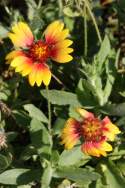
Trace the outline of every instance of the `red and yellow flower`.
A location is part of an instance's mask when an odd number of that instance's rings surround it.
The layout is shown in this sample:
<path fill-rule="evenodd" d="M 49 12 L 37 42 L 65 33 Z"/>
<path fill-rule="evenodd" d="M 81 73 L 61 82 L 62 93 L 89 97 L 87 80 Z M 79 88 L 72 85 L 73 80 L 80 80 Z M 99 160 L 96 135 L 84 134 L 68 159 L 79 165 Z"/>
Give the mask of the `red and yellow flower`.
<path fill-rule="evenodd" d="M 86 154 L 98 157 L 107 155 L 107 152 L 112 151 L 112 146 L 106 141 L 114 141 L 116 135 L 120 133 L 120 131 L 117 126 L 113 124 L 107 116 L 102 120 L 94 116 L 94 114 L 83 109 L 79 108 L 78 107 L 77 111 L 80 115 L 83 118 L 79 121 L 73 118 L 69 118 L 65 125 L 64 129 L 63 129 L 61 137 L 62 141 L 61 143 L 64 144 L 66 149 L 72 149 L 74 145 L 76 145 L 78 140 L 82 137 L 83 143 L 81 147 L 81 150 Z"/>
<path fill-rule="evenodd" d="M 43 40 L 41 39 L 36 41 L 29 27 L 26 23 L 22 22 L 17 23 L 17 24 L 12 27 L 12 31 L 8 35 L 14 45 L 15 49 L 15 50 L 9 53 L 6 57 L 7 62 L 11 64 L 9 65 L 14 68 L 15 72 L 19 72 L 23 76 L 28 76 L 30 85 L 34 86 L 35 82 L 38 86 L 40 86 L 42 82 L 47 86 L 50 82 L 51 78 L 52 75 L 49 67 L 47 64 L 48 59 L 52 59 L 54 61 L 61 63 L 66 63 L 72 60 L 72 56 L 70 54 L 73 50 L 70 46 L 73 42 L 67 38 L 69 34 L 69 30 L 68 29 L 64 29 L 64 24 L 59 21 L 55 21 L 49 25 L 44 32 L 45 39 Z"/>

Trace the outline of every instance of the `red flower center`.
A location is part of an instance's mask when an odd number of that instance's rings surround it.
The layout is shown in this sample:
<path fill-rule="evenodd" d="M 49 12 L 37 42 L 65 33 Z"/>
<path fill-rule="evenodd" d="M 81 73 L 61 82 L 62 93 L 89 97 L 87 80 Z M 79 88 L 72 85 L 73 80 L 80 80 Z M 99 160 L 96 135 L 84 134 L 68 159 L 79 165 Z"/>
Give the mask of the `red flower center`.
<path fill-rule="evenodd" d="M 104 138 L 103 134 L 103 130 L 101 122 L 96 118 L 86 118 L 82 123 L 82 134 L 85 140 L 88 141 L 93 141 L 97 142 L 103 140 Z"/>
<path fill-rule="evenodd" d="M 32 45 L 29 50 L 29 55 L 32 59 L 33 57 L 33 60 L 37 62 L 37 61 L 40 62 L 45 62 L 50 55 L 50 51 L 49 46 L 45 43 L 42 41 L 40 40 L 38 41 L 33 44 Z"/>

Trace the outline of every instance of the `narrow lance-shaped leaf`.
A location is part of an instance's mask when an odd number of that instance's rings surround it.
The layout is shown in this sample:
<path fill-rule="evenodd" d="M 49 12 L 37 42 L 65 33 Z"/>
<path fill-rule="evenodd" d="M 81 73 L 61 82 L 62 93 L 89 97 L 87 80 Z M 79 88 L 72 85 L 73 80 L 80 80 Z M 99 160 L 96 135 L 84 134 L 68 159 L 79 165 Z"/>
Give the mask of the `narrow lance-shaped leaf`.
<path fill-rule="evenodd" d="M 52 145 L 51 141 L 51 137 L 48 131 L 44 125 L 39 121 L 37 119 L 33 119 L 31 122 L 30 127 L 30 131 L 31 141 L 34 147 L 37 149 L 38 153 L 39 154 L 43 153 L 50 154 L 51 150 L 51 145 Z"/>
<path fill-rule="evenodd" d="M 42 188 L 49 188 L 49 187 L 52 177 L 53 170 L 50 163 L 49 162 L 46 168 L 45 167 L 43 174 L 42 175 L 41 184 Z"/>
<path fill-rule="evenodd" d="M 96 62 L 97 68 L 99 73 L 102 72 L 102 68 L 103 64 L 105 61 L 110 52 L 111 49 L 110 42 L 107 35 L 106 35 L 103 41 L 100 49 L 96 57 Z"/>
<path fill-rule="evenodd" d="M 29 112 L 29 116 L 45 123 L 49 122 L 48 121 L 48 119 L 47 118 L 41 110 L 33 105 L 34 104 L 26 104 L 25 106 L 24 104 L 24 109 Z"/>
<path fill-rule="evenodd" d="M 77 167 L 86 163 L 91 159 L 91 157 L 84 155 L 82 151 L 81 153 L 81 148 L 82 147 L 79 146 L 75 147 L 71 150 L 64 150 L 61 154 L 59 160 L 59 166 L 67 166 L 65 167 L 71 166 L 75 166 Z"/>
<path fill-rule="evenodd" d="M 125 181 L 123 177 L 121 175 L 119 170 L 113 162 L 109 160 L 108 162 L 103 162 L 105 163 L 101 164 L 102 171 L 102 175 L 105 177 L 105 181 L 104 186 L 105 184 L 109 186 L 109 188 L 121 188 L 125 187 Z"/>
<path fill-rule="evenodd" d="M 70 168 L 64 167 L 62 168 L 56 168 L 58 169 L 54 172 L 53 176 L 57 178 L 66 178 L 73 181 L 77 182 L 81 184 L 89 183 L 98 179 L 99 177 L 100 179 L 100 175 L 97 173 L 91 171 L 87 169 L 80 168 L 68 167 Z"/>
<path fill-rule="evenodd" d="M 31 182 L 34 182 L 35 180 L 39 181 L 40 179 L 41 174 L 41 170 L 31 169 L 33 170 L 27 169 L 18 169 L 14 168 L 16 169 L 7 170 L 4 172 L 0 174 L 0 182 L 1 184 L 10 185 L 22 185 L 27 184 Z"/>

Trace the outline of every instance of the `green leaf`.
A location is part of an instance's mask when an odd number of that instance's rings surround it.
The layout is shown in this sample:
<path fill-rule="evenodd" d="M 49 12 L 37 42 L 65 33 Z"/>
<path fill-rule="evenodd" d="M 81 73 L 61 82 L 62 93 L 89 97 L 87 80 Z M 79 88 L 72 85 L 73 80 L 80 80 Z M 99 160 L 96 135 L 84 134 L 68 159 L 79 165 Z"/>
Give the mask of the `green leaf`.
<path fill-rule="evenodd" d="M 41 176 L 41 174 L 40 170 L 36 170 L 35 168 L 35 170 L 25 169 L 10 169 L 12 170 L 8 170 L 0 174 L 0 183 L 2 184 L 15 185 L 19 184 L 17 185 L 23 185 L 27 184 L 31 182 L 34 182 L 35 180 L 39 180 Z"/>
<path fill-rule="evenodd" d="M 76 110 L 76 106 L 75 108 L 72 106 L 70 106 L 69 109 L 69 114 L 68 112 L 69 116 L 69 117 L 76 118 L 74 119 L 79 120 L 80 116 Z M 66 121 L 65 119 L 63 126 L 64 127 Z M 85 107 L 85 106 L 84 105 L 84 107 Z"/>
<path fill-rule="evenodd" d="M 73 165 L 77 166 L 77 167 L 86 163 L 91 159 L 91 157 L 84 155 L 82 151 L 81 153 L 81 147 L 77 146 L 78 147 L 75 147 L 71 150 L 64 150 L 60 156 L 59 163 L 58 162 L 59 166 L 75 166 Z"/>
<path fill-rule="evenodd" d="M 41 183 L 42 188 L 49 188 L 49 187 L 52 177 L 53 170 L 50 163 L 49 162 L 46 168 L 45 168 L 42 176 Z"/>
<path fill-rule="evenodd" d="M 125 144 L 123 143 L 119 144 L 121 145 L 115 147 L 112 153 L 109 154 L 109 159 L 114 160 L 116 160 L 121 158 L 125 155 L 125 151 L 124 147 L 125 149 Z"/>
<path fill-rule="evenodd" d="M 10 159 L 5 156 L 1 154 L 0 155 L 0 172 L 4 170 L 10 165 L 11 161 Z"/>
<path fill-rule="evenodd" d="M 56 166 L 58 164 L 59 158 L 59 154 L 58 150 L 53 150 L 51 156 L 51 162 L 53 166 Z"/>
<path fill-rule="evenodd" d="M 118 93 L 123 97 L 125 97 L 125 91 L 123 91 L 121 92 Z"/>
<path fill-rule="evenodd" d="M 103 41 L 100 49 L 96 57 L 98 62 L 98 67 L 97 68 L 99 72 L 102 70 L 102 66 L 105 61 L 107 57 L 110 53 L 111 48 L 109 39 L 108 39 L 107 35 L 106 35 Z"/>
<path fill-rule="evenodd" d="M 58 168 L 53 175 L 54 177 L 61 178 L 66 178 L 79 183 L 82 184 L 80 183 L 84 184 L 89 183 L 92 181 L 94 181 L 98 179 L 99 177 L 100 179 L 100 175 L 97 173 L 91 171 L 87 169 L 79 168 L 75 168 L 71 167 L 69 168 L 63 167 L 65 168 Z"/>
<path fill-rule="evenodd" d="M 51 137 L 48 132 L 44 125 L 39 121 L 37 119 L 33 119 L 31 122 L 30 127 L 30 131 L 31 141 L 34 147 L 37 149 L 38 153 L 39 154 L 43 153 L 47 153 L 49 154 L 51 150 Z"/>
<path fill-rule="evenodd" d="M 56 135 L 60 135 L 61 133 L 61 131 L 63 128 L 66 120 L 62 118 L 59 117 L 59 119 L 58 117 L 54 123 L 53 128 L 53 134 Z"/>
<path fill-rule="evenodd" d="M 16 123 L 20 125 L 25 127 L 29 125 L 30 123 L 30 118 L 26 113 L 25 115 L 24 111 L 17 110 L 13 110 L 12 112 L 15 118 Z"/>
<path fill-rule="evenodd" d="M 43 112 L 32 104 L 26 104 L 25 106 L 24 104 L 24 109 L 29 112 L 29 116 L 32 118 L 34 118 L 45 123 L 49 122 L 48 121 L 47 117 L 43 114 Z"/>
<path fill-rule="evenodd" d="M 90 90 L 90 88 L 87 80 L 83 79 L 80 79 L 79 83 L 78 84 L 76 92 L 78 97 L 79 101 L 81 101 L 81 103 L 84 107 L 88 108 L 92 108 L 97 105 L 97 103 L 94 98 Z"/>
<path fill-rule="evenodd" d="M 109 186 L 108 185 L 104 185 L 101 178 L 99 179 L 95 182 L 91 182 L 93 183 L 88 187 L 91 188 L 109 188 Z"/>
<path fill-rule="evenodd" d="M 101 109 L 104 111 L 104 112 L 114 116 L 124 116 L 125 114 L 125 103 L 121 103 L 119 104 L 108 104 L 104 106 L 105 107 Z"/>
<path fill-rule="evenodd" d="M 55 90 L 49 90 L 49 99 L 52 104 L 63 105 L 68 105 L 79 106 L 80 104 L 77 98 L 77 95 L 74 94 L 70 92 Z M 46 90 L 41 90 L 41 93 L 43 97 L 47 99 L 48 97 L 47 98 L 47 94 Z"/>
<path fill-rule="evenodd" d="M 117 163 L 117 167 L 118 167 L 122 175 L 125 176 L 125 160 L 124 159 L 120 159 Z"/>
<path fill-rule="evenodd" d="M 25 160 L 23 161 L 29 160 L 32 156 L 36 154 L 36 148 L 30 145 L 28 145 L 28 147 L 27 145 L 23 151 L 22 151 L 20 156 L 20 160 Z"/>
<path fill-rule="evenodd" d="M 114 66 L 114 62 L 111 62 L 107 61 L 106 66 L 106 72 L 107 76 L 105 77 L 107 77 L 106 84 L 104 88 L 104 94 L 103 92 L 104 97 L 103 95 L 104 104 L 106 104 L 108 101 L 108 99 L 111 93 L 112 89 L 115 79 L 115 75 L 114 72 L 115 74 Z"/>
<path fill-rule="evenodd" d="M 36 11 L 37 7 L 37 5 L 34 0 L 27 0 L 26 3 L 28 8 L 27 13 L 29 20 L 32 20 L 34 16 L 34 12 Z"/>
<path fill-rule="evenodd" d="M 31 185 L 19 185 L 21 186 L 17 186 L 17 188 L 31 188 Z"/>
<path fill-rule="evenodd" d="M 65 179 L 64 179 L 58 187 L 59 188 L 68 188 L 66 187 L 70 188 L 71 186 L 71 182 L 69 180 Z"/>
<path fill-rule="evenodd" d="M 80 16 L 80 12 L 79 11 L 75 11 L 73 10 L 69 7 L 65 7 L 63 10 L 64 14 L 69 17 L 73 18 L 79 16 Z"/>
<path fill-rule="evenodd" d="M 125 181 L 123 177 L 121 175 L 119 170 L 116 166 L 112 161 L 109 161 L 106 163 L 101 164 L 102 171 L 105 178 L 106 183 L 104 184 L 108 185 L 108 188 L 121 188 L 125 187 Z"/>
<path fill-rule="evenodd" d="M 7 138 L 8 142 L 10 142 L 14 141 L 18 134 L 17 132 L 8 132 L 7 134 Z"/>

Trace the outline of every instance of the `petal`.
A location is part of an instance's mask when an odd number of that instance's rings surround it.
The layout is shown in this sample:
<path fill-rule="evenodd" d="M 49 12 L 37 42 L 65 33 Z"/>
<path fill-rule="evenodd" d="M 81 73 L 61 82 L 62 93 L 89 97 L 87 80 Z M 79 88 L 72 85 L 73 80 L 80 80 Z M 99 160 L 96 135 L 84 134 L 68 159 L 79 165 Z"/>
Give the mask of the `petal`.
<path fill-rule="evenodd" d="M 73 51 L 73 49 L 72 48 L 68 48 L 68 45 L 69 47 L 71 43 L 72 45 L 72 41 L 70 40 L 67 40 L 60 42 L 54 45 L 51 50 L 51 57 L 54 59 L 59 58 L 57 57 L 62 56 L 62 59 L 64 55 L 67 55 Z"/>
<path fill-rule="evenodd" d="M 64 53 L 62 54 L 59 53 L 59 54 L 54 57 L 52 57 L 52 61 L 53 60 L 59 63 L 65 63 L 69 62 L 74 58 L 72 56 Z"/>
<path fill-rule="evenodd" d="M 32 69 L 32 66 L 33 64 L 31 59 L 25 56 L 18 56 L 12 60 L 10 64 L 12 68 L 13 66 L 15 68 L 15 72 L 19 72 L 26 76 L 26 75 L 30 73 Z"/>
<path fill-rule="evenodd" d="M 81 117 L 86 118 L 94 118 L 94 114 L 85 110 L 86 109 L 78 108 L 76 110 L 80 115 Z"/>
<path fill-rule="evenodd" d="M 54 44 L 59 41 L 65 38 L 66 35 L 67 37 L 68 31 L 66 31 L 62 33 L 62 32 L 64 25 L 62 22 L 58 21 L 55 21 L 49 25 L 46 29 L 44 33 L 45 33 L 45 38 L 47 43 L 50 44 Z M 62 39 L 61 37 L 62 35 Z"/>
<path fill-rule="evenodd" d="M 93 156 L 100 157 L 100 153 L 98 149 L 96 148 L 92 142 L 85 142 L 81 147 L 81 149 L 85 154 Z"/>
<path fill-rule="evenodd" d="M 68 37 L 69 33 L 69 29 L 64 29 L 61 34 L 61 40 L 63 40 Z"/>
<path fill-rule="evenodd" d="M 108 139 L 111 141 L 114 141 L 116 135 L 120 133 L 120 131 L 118 127 L 112 123 L 108 117 L 107 116 L 102 120 L 103 130 L 104 133 L 103 133 L 107 138 Z"/>
<path fill-rule="evenodd" d="M 51 46 L 51 48 L 50 57 L 55 61 L 61 63 L 66 63 L 72 60 L 73 59 L 71 55 L 69 55 L 73 50 L 72 48 L 68 48 L 72 43 L 72 41 L 67 39 L 65 39 L 68 35 L 69 34 L 69 30 L 67 29 L 63 29 L 64 25 L 64 24 L 59 21 L 56 21 L 54 22 L 48 26 L 46 30 L 45 31 L 45 35 L 46 43 Z"/>
<path fill-rule="evenodd" d="M 112 147 L 109 143 L 105 142 L 102 142 L 101 146 L 101 150 L 108 151 L 112 151 Z"/>
<path fill-rule="evenodd" d="M 51 58 L 55 61 L 61 63 L 66 63 L 72 60 L 73 59 L 71 55 L 68 54 L 74 51 L 73 50 L 72 48 L 68 48 L 68 45 L 69 47 L 72 43 L 72 41 L 70 40 L 65 40 L 56 44 L 55 45 L 52 49 L 51 52 Z"/>
<path fill-rule="evenodd" d="M 32 33 L 30 29 L 26 23 L 22 22 L 19 22 L 13 26 L 12 29 L 12 33 L 11 31 L 8 35 L 9 37 L 12 41 L 15 47 L 23 47 L 25 48 L 29 46 L 33 43 L 34 38 Z"/>
<path fill-rule="evenodd" d="M 81 135 L 80 129 L 80 125 L 78 121 L 72 118 L 69 118 L 66 123 L 64 129 L 63 128 L 61 136 L 62 142 L 60 143 L 64 144 L 66 149 L 70 149 L 76 144 L 79 139 Z"/>
<path fill-rule="evenodd" d="M 20 50 L 15 50 L 6 55 L 5 59 L 7 60 L 7 63 L 10 63 L 12 59 L 13 59 L 18 56 L 25 56 L 24 52 Z"/>
<path fill-rule="evenodd" d="M 29 77 L 29 82 L 31 86 L 35 86 L 34 85 L 36 81 L 36 73 L 37 71 L 36 64 L 34 64 L 32 69 L 31 74 L 30 72 L 28 79 Z"/>
<path fill-rule="evenodd" d="M 112 151 L 112 146 L 109 144 L 104 140 L 105 141 L 95 142 L 91 141 L 87 141 L 82 145 L 81 149 L 85 154 L 94 156 L 99 157 L 102 155 L 102 156 L 106 156 L 107 154 L 106 152 Z"/>
<path fill-rule="evenodd" d="M 59 41 L 57 42 L 62 41 L 64 40 L 64 39 L 68 37 L 69 33 L 69 29 L 64 29 L 64 30 L 60 32 L 59 31 L 57 36 L 56 34 L 56 41 Z"/>
<path fill-rule="evenodd" d="M 34 85 L 36 82 L 37 86 L 40 86 L 42 82 L 43 80 L 43 82 L 46 86 L 50 83 L 51 77 L 51 73 L 48 67 L 46 67 L 48 66 L 42 63 L 35 63 L 32 69 L 32 71 L 29 75 L 29 82 L 31 86 L 35 86 Z"/>
<path fill-rule="evenodd" d="M 55 48 L 60 49 L 66 48 L 70 46 L 71 44 L 72 46 L 73 41 L 72 41 L 68 39 L 64 40 L 55 44 Z"/>
<path fill-rule="evenodd" d="M 107 153 L 105 152 L 109 152 L 112 151 L 112 146 L 108 143 L 105 141 L 101 143 L 100 144 L 98 149 L 100 154 L 100 155 L 107 156 Z"/>
<path fill-rule="evenodd" d="M 38 87 L 42 84 L 43 78 L 43 72 L 42 65 L 40 63 L 38 66 L 38 70 L 36 74 L 36 83 Z"/>
<path fill-rule="evenodd" d="M 44 65 L 43 68 L 43 82 L 47 87 L 49 85 L 51 78 L 51 73 L 47 65 Z"/>
<path fill-rule="evenodd" d="M 22 76 L 26 76 L 29 75 L 32 70 L 33 64 L 29 62 L 28 62 L 24 64 L 22 72 L 21 71 Z"/>
<path fill-rule="evenodd" d="M 36 82 L 38 86 L 40 86 L 42 82 L 42 75 L 43 77 L 42 70 L 40 68 L 40 64 L 36 63 L 34 63 L 31 73 L 29 75 L 29 82 L 31 86 L 34 86 Z"/>
<path fill-rule="evenodd" d="M 74 51 L 74 49 L 72 48 L 67 48 L 62 50 L 66 50 L 66 53 L 70 53 Z"/>

